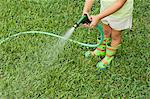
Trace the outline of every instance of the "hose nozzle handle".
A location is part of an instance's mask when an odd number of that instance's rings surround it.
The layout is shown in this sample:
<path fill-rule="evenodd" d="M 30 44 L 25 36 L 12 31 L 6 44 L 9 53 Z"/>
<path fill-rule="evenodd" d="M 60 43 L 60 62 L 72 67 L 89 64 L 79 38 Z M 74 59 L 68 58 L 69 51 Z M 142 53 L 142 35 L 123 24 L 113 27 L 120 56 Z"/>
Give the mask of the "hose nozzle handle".
<path fill-rule="evenodd" d="M 87 23 L 87 24 L 92 22 L 90 21 L 87 14 L 84 14 L 74 26 L 75 28 L 79 26 L 81 24 Z"/>
<path fill-rule="evenodd" d="M 84 16 L 84 18 L 82 22 L 82 24 L 87 23 L 88 24 L 92 22 L 91 20 L 90 22 L 88 15 L 86 14 L 82 15 Z"/>

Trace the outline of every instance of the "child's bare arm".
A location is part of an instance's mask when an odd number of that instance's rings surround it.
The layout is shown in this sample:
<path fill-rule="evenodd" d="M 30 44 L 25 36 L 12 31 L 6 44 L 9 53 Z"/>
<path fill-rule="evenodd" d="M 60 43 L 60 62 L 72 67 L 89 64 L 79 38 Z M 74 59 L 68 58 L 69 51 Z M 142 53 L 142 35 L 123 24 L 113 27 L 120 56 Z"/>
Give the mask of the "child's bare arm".
<path fill-rule="evenodd" d="M 85 0 L 85 6 L 84 4 L 83 14 L 88 13 L 89 13 L 92 7 L 94 0 Z"/>
<path fill-rule="evenodd" d="M 116 3 L 109 7 L 99 14 L 94 16 L 91 16 L 92 21 L 90 25 L 92 27 L 96 27 L 96 26 L 102 18 L 106 17 L 112 14 L 117 11 L 124 5 L 127 0 L 117 0 Z"/>
<path fill-rule="evenodd" d="M 98 15 L 99 17 L 99 19 L 101 19 L 112 14 L 117 11 L 124 5 L 127 0 L 117 0 L 117 2 L 116 3 L 105 10 Z"/>

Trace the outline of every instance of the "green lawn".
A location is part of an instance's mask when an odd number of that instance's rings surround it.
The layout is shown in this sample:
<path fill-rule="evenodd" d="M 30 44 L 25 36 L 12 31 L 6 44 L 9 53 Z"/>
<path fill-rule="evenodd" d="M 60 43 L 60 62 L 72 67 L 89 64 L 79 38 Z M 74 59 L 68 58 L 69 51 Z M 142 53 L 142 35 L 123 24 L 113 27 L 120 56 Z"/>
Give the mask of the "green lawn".
<path fill-rule="evenodd" d="M 122 33 L 123 41 L 121 49 L 119 49 L 115 59 L 113 61 L 110 68 L 104 71 L 97 72 L 95 66 L 99 59 L 88 59 L 84 58 L 84 52 L 91 50 L 87 48 L 78 46 L 79 45 L 69 42 L 66 43 L 63 53 L 61 53 L 56 61 L 52 64 L 51 64 L 48 56 L 52 53 L 49 49 L 54 45 L 57 38 L 45 35 L 37 34 L 33 34 L 18 36 L 0 45 L 0 98 L 2 99 L 9 98 L 7 99 L 18 98 L 18 99 L 25 98 L 49 98 L 65 98 L 63 99 L 70 98 L 68 99 L 77 98 L 87 98 L 91 99 L 106 98 L 114 99 L 112 98 L 124 98 L 128 99 L 132 98 L 137 99 L 150 99 L 150 30 L 150 0 L 135 0 L 134 16 L 133 21 L 133 30 L 131 31 L 126 30 Z M 20 32 L 36 30 L 37 31 L 41 31 L 54 32 L 55 34 L 62 35 L 81 17 L 82 9 L 84 4 L 84 0 L 0 0 L 0 38 L 7 37 L 14 34 Z M 96 42 L 96 35 L 95 30 L 91 29 L 79 28 L 73 34 L 71 38 L 72 39 L 84 42 Z M 96 0 L 95 7 L 94 5 L 92 14 L 95 14 L 99 12 L 99 7 L 98 0 Z"/>

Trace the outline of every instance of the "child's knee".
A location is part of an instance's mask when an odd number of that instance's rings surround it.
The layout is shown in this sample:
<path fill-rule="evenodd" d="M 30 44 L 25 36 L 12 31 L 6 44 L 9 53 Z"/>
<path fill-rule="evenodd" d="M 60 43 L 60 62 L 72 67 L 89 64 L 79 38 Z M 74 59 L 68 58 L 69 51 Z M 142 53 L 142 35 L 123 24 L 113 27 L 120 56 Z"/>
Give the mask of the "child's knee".
<path fill-rule="evenodd" d="M 109 25 L 105 25 L 104 23 L 103 27 L 104 35 L 110 35 L 111 33 L 111 27 Z"/>
<path fill-rule="evenodd" d="M 121 38 L 121 31 L 113 31 L 111 36 L 112 40 L 118 41 L 116 40 L 119 40 L 120 42 Z"/>

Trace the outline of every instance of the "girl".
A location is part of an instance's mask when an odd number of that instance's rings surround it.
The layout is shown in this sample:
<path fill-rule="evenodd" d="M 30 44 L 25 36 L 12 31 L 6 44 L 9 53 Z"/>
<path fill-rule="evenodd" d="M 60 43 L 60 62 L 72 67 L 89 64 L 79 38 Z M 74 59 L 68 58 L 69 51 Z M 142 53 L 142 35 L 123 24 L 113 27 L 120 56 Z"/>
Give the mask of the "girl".
<path fill-rule="evenodd" d="M 90 27 L 95 27 L 101 20 L 103 25 L 104 37 L 105 37 L 103 43 L 96 48 L 93 52 L 90 51 L 89 53 L 94 56 L 101 56 L 105 57 L 96 65 L 97 68 L 104 69 L 110 64 L 113 59 L 117 49 L 118 49 L 121 44 L 121 31 L 132 27 L 132 18 L 133 4 L 133 0 L 101 0 L 101 4 L 100 13 L 97 15 L 95 15 L 89 16 L 89 13 L 92 7 L 94 0 L 86 0 L 85 3 L 83 11 L 83 14 L 87 14 L 92 22 L 91 21 Z M 87 27 L 87 24 L 86 25 Z"/>

